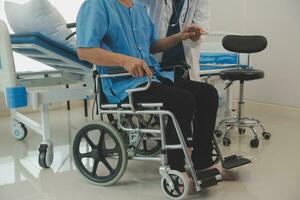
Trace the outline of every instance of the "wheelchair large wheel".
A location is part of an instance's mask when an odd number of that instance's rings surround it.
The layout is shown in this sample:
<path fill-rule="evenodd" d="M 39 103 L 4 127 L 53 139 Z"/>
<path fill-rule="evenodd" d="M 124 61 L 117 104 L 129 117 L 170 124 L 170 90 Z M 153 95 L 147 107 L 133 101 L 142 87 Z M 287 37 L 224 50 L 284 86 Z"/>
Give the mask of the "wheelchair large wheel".
<path fill-rule="evenodd" d="M 155 156 L 159 154 L 160 154 L 161 146 L 161 141 L 154 136 L 155 135 L 149 134 L 145 134 L 142 140 L 140 145 L 137 148 L 137 155 L 142 156 Z"/>
<path fill-rule="evenodd" d="M 158 155 L 159 153 L 160 155 L 161 145 L 161 139 L 156 136 L 152 134 L 145 134 L 143 138 L 142 137 L 142 141 L 140 144 L 137 148 L 137 155 L 142 156 L 148 156 L 153 157 Z M 159 118 L 155 115 L 149 115 L 147 120 L 144 118 L 147 123 L 146 128 L 153 129 L 158 129 L 159 127 Z"/>
<path fill-rule="evenodd" d="M 125 150 L 123 141 L 121 137 L 114 127 L 108 124 L 101 122 L 96 122 L 98 123 L 89 124 L 83 127 L 77 134 L 74 140 L 73 145 L 73 156 L 75 164 L 78 169 L 83 176 L 85 178 L 95 184 L 104 186 L 111 185 L 117 182 L 122 176 L 126 170 L 128 158 L 127 157 L 127 153 Z"/>
<path fill-rule="evenodd" d="M 161 144 L 160 138 L 157 138 L 155 135 L 146 133 L 148 134 L 144 134 L 139 145 L 136 148 L 136 155 L 139 156 L 144 156 L 153 157 L 159 154 L 160 154 Z M 122 123 L 125 127 L 135 129 L 134 120 L 132 116 L 131 117 L 125 118 L 125 116 L 122 120 Z M 151 126 L 155 126 L 154 125 L 153 119 L 155 122 L 155 118 L 150 117 L 150 121 L 148 121 L 149 127 L 147 128 L 156 128 Z"/>

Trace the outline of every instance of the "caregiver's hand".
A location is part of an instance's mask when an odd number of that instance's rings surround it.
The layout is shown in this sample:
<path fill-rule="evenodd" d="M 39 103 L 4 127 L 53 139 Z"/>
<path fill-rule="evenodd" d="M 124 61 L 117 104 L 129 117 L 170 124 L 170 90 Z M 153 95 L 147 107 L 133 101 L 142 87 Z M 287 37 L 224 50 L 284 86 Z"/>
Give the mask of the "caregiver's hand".
<path fill-rule="evenodd" d="M 200 27 L 196 25 L 190 25 L 192 26 L 187 26 L 182 30 L 180 34 L 183 41 L 184 40 L 191 39 L 193 41 L 198 41 L 201 37 L 201 36 L 206 34 L 206 32 Z"/>
<path fill-rule="evenodd" d="M 195 25 L 191 25 L 193 26 L 190 26 L 190 31 L 193 32 L 194 32 L 194 34 L 190 39 L 193 41 L 197 41 L 202 37 L 200 36 L 205 35 L 207 34 L 204 30 L 204 29 L 199 26 Z"/>

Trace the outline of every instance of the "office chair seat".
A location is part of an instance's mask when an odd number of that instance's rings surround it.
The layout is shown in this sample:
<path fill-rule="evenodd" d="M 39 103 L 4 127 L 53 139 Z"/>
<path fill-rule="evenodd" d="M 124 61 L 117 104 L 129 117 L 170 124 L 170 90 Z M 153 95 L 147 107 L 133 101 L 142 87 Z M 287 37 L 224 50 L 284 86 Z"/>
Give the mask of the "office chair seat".
<path fill-rule="evenodd" d="M 233 69 L 229 70 L 224 70 L 220 72 L 220 77 L 224 80 L 235 81 L 239 80 L 240 81 L 249 81 L 253 80 L 260 79 L 264 78 L 264 71 L 255 69 Z"/>

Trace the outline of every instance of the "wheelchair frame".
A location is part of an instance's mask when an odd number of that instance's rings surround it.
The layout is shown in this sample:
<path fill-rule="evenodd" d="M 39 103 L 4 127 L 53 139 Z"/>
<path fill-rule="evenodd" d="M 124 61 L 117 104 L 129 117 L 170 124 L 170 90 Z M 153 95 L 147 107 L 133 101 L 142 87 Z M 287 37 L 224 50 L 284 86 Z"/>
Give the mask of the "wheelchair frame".
<path fill-rule="evenodd" d="M 175 116 L 172 112 L 166 110 L 162 110 L 163 104 L 161 103 L 142 103 L 135 106 L 133 100 L 133 93 L 137 92 L 146 91 L 151 85 L 151 78 L 147 77 L 147 84 L 146 86 L 133 89 L 128 89 L 127 91 L 129 98 L 129 104 L 101 104 L 101 89 L 98 83 L 98 92 L 97 97 L 99 113 L 102 120 L 105 115 L 117 115 L 117 124 L 119 129 L 130 134 L 135 134 L 136 148 L 137 148 L 143 138 L 142 134 L 151 134 L 160 135 L 161 141 L 161 154 L 160 158 L 154 157 L 146 157 L 134 155 L 129 158 L 133 160 L 161 160 L 161 166 L 159 169 L 160 174 L 162 177 L 162 186 L 166 195 L 171 199 L 183 199 L 188 192 L 188 180 L 183 180 L 185 177 L 181 173 L 171 169 L 168 165 L 167 151 L 181 149 L 184 154 L 186 166 L 186 170 L 189 174 L 195 186 L 197 192 L 200 192 L 204 188 L 215 185 L 222 180 L 221 175 L 214 169 L 207 173 L 197 174 L 195 170 L 191 159 L 188 154 L 187 147 L 181 128 Z M 143 128 L 139 127 L 135 128 L 129 128 L 124 126 L 122 122 L 125 115 L 130 116 L 154 115 L 159 117 L 159 128 L 148 128 L 150 127 Z M 173 122 L 179 140 L 179 144 L 171 145 L 167 145 L 165 135 L 166 117 Z M 169 187 L 171 191 L 177 188 L 174 182 L 174 176 L 182 180 L 184 190 L 179 195 L 173 196 L 165 189 Z M 129 76 L 129 73 L 122 73 L 120 74 L 107 74 L 99 75 L 97 83 L 101 79 Z M 77 157 L 76 152 L 72 151 L 75 159 Z M 75 137 L 74 145 L 79 144 Z M 115 181 L 108 184 L 110 185 L 118 181 L 120 177 Z M 106 125 L 110 125 L 112 129 L 114 127 L 108 123 Z M 106 183 L 100 184 L 98 185 L 106 185 Z M 73 146 L 73 150 L 77 148 Z"/>
<path fill-rule="evenodd" d="M 140 156 L 136 154 L 137 150 L 130 157 L 131 160 L 156 160 L 161 161 L 161 165 L 159 169 L 160 174 L 162 177 L 161 185 L 166 196 L 171 199 L 183 199 L 187 194 L 189 190 L 188 179 L 179 172 L 175 170 L 171 170 L 168 164 L 167 151 L 172 150 L 182 150 L 185 158 L 185 168 L 192 180 L 195 186 L 196 191 L 199 192 L 203 189 L 217 184 L 222 178 L 217 168 L 200 173 L 196 173 L 192 161 L 187 152 L 187 146 L 180 126 L 175 116 L 172 112 L 166 110 L 162 110 L 163 104 L 161 103 L 142 103 L 135 105 L 133 99 L 133 93 L 138 92 L 145 91 L 151 87 L 151 78 L 147 76 L 147 82 L 146 86 L 126 90 L 129 98 L 129 103 L 123 104 L 101 104 L 101 89 L 101 79 L 130 76 L 130 74 L 124 70 L 120 68 L 120 70 L 109 70 L 108 74 L 101 74 L 97 76 L 96 87 L 98 88 L 97 93 L 97 102 L 99 114 L 102 122 L 103 122 L 104 115 L 117 115 L 117 124 L 118 130 L 126 132 L 131 140 L 129 144 L 137 149 L 143 138 L 142 134 L 151 134 L 160 135 L 161 141 L 161 154 L 160 158 L 149 156 L 151 157 Z M 158 116 L 159 120 L 159 128 L 157 129 L 148 127 L 144 128 L 139 125 L 135 128 L 129 128 L 124 126 L 122 122 L 126 115 L 133 116 L 141 116 L 145 115 L 154 116 Z M 230 169 L 251 163 L 249 159 L 234 155 L 223 158 L 215 138 L 213 136 L 213 146 L 217 157 L 216 162 L 221 160 L 222 166 L 226 169 Z M 179 144 L 171 145 L 166 145 L 165 128 L 167 119 L 167 118 L 173 122 L 179 140 Z M 96 183 L 99 185 L 112 185 L 120 179 L 126 169 L 127 163 L 127 159 L 125 168 L 116 179 L 105 183 Z M 73 157 L 78 158 L 75 145 L 79 144 L 75 137 L 73 145 Z M 179 186 L 174 183 L 174 179 L 176 180 L 180 179 L 184 188 L 182 192 L 178 188 Z M 112 131 L 116 138 L 121 135 L 111 124 L 107 123 L 105 124 L 116 131 Z M 78 165 L 78 161 L 75 160 L 75 163 L 81 172 L 80 165 Z M 174 196 L 172 192 L 170 192 L 176 190 L 178 194 Z M 126 160 L 128 153 L 133 153 L 126 149 Z M 87 179 L 91 180 L 85 174 L 87 173 L 82 173 Z M 120 146 L 124 145 L 124 141 L 121 140 Z M 179 67 L 179 65 L 174 65 L 175 67 Z M 97 171 L 98 164 L 97 163 L 96 169 Z M 115 158 L 120 158 L 118 157 L 111 156 Z"/>

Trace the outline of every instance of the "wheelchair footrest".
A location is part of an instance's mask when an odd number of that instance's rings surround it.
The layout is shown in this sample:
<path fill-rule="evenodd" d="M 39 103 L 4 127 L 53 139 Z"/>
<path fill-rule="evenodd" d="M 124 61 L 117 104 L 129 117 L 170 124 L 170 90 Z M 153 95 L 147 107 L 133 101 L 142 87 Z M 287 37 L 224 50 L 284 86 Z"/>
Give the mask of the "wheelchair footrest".
<path fill-rule="evenodd" d="M 216 169 L 211 169 L 211 170 L 200 172 L 197 173 L 198 182 L 201 188 L 207 188 L 212 186 L 217 185 L 218 182 L 222 180 L 222 178 L 218 170 Z"/>
<path fill-rule="evenodd" d="M 230 169 L 245 165 L 251 163 L 251 160 L 235 155 L 231 155 L 233 156 L 226 157 L 222 163 L 222 167 L 226 169 Z"/>

